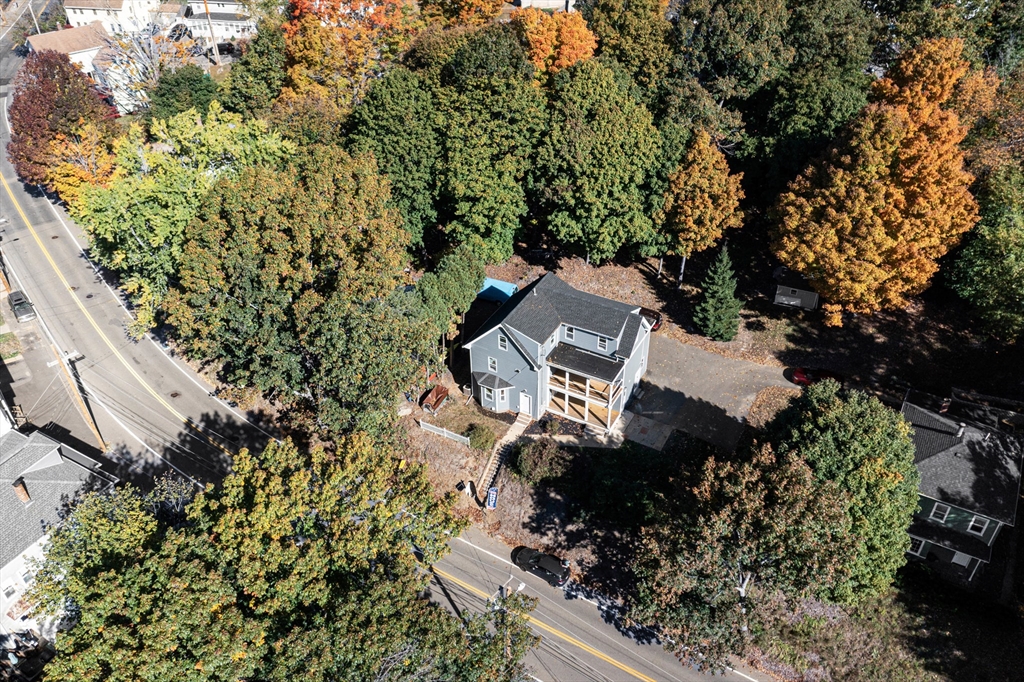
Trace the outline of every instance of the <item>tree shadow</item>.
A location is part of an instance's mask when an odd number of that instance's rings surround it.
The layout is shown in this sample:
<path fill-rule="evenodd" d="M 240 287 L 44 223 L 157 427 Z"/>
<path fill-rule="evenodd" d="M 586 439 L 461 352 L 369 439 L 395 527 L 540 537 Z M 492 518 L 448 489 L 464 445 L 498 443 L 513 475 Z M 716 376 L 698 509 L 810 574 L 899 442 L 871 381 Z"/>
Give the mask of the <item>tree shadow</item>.
<path fill-rule="evenodd" d="M 643 378 L 640 384 L 643 394 L 639 397 L 634 397 L 627 407 L 634 413 L 696 437 L 724 452 L 732 452 L 740 441 L 746 428 L 746 421 L 729 415 L 725 409 L 701 398 L 673 388 L 656 385 Z"/>

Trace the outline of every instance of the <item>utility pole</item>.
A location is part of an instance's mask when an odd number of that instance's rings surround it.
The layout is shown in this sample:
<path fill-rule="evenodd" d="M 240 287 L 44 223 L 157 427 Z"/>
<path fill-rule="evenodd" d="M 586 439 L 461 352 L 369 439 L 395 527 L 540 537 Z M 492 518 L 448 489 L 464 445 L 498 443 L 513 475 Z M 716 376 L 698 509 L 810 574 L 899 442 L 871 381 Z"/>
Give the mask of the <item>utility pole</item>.
<path fill-rule="evenodd" d="M 38 21 L 31 3 L 31 0 L 28 0 L 28 8 L 33 19 L 37 33 L 38 34 L 42 33 L 38 23 Z"/>
<path fill-rule="evenodd" d="M 217 66 L 221 66 L 221 61 L 218 48 L 208 4 L 207 0 L 203 0 L 204 8 L 206 13 L 208 25 L 210 32 L 214 59 Z"/>

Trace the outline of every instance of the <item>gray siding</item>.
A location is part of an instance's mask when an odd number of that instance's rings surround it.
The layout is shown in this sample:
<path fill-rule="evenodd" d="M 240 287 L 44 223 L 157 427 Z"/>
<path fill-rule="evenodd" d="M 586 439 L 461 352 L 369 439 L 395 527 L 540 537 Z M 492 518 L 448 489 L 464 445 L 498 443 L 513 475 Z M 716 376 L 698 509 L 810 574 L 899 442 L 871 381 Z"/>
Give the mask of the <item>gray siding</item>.
<path fill-rule="evenodd" d="M 980 537 L 986 544 L 991 545 L 1000 525 L 998 521 L 990 519 L 984 534 L 980 536 L 968 532 L 969 525 L 976 514 L 945 502 L 940 503 L 950 507 L 950 511 L 943 525 L 973 537 Z M 919 510 L 916 516 L 921 519 L 927 520 L 931 523 L 938 525 L 938 521 L 930 518 L 933 508 L 938 502 L 928 497 L 921 495 L 919 499 Z M 989 518 L 979 514 L 983 518 Z"/>
<path fill-rule="evenodd" d="M 482 387 L 473 386 L 474 394 L 484 408 L 499 412 L 520 412 L 521 393 L 525 391 L 532 399 L 530 417 L 537 418 L 539 414 L 538 375 L 527 359 L 509 337 L 506 350 L 501 350 L 499 337 L 510 335 L 500 326 L 487 335 L 476 340 L 469 350 L 470 354 L 471 370 L 493 374 L 510 383 L 512 387 L 505 390 L 504 401 L 501 390 L 493 390 L 493 398 L 488 400 Z M 488 358 L 494 358 L 497 362 L 497 371 L 492 371 L 488 366 Z M 519 335 L 516 340 L 522 340 Z"/>
<path fill-rule="evenodd" d="M 598 345 L 599 335 L 574 327 L 574 338 L 571 340 L 567 338 L 566 333 L 567 328 L 564 324 L 557 333 L 560 341 L 570 345 L 597 353 L 611 355 L 616 349 L 617 343 L 617 339 L 606 337 L 607 341 L 607 345 L 605 349 L 600 349 Z"/>

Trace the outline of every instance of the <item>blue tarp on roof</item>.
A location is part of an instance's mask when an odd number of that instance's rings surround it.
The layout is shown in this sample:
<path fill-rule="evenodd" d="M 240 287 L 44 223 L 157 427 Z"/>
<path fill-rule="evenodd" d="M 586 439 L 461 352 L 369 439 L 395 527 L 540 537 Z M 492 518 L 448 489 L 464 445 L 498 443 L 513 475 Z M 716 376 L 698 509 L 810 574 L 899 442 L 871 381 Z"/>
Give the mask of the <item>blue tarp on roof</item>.
<path fill-rule="evenodd" d="M 481 299 L 503 303 L 520 290 L 517 285 L 507 282 L 490 278 L 485 278 L 483 285 L 477 296 Z"/>

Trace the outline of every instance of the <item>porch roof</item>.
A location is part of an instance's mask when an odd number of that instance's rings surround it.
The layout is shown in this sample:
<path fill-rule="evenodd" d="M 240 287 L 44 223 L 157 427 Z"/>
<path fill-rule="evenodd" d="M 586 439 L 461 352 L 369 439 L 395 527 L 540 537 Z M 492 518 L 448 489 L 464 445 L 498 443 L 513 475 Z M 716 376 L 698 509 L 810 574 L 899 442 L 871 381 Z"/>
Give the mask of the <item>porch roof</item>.
<path fill-rule="evenodd" d="M 613 382 L 624 366 L 624 363 L 586 351 L 564 343 L 559 343 L 547 357 L 548 364 L 552 365 L 607 382 Z"/>
<path fill-rule="evenodd" d="M 472 373 L 473 378 L 477 385 L 494 389 L 505 389 L 515 387 L 511 383 L 493 374 L 478 371 Z"/>

